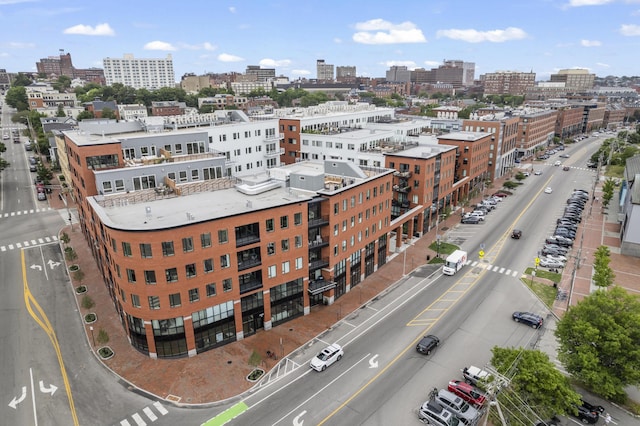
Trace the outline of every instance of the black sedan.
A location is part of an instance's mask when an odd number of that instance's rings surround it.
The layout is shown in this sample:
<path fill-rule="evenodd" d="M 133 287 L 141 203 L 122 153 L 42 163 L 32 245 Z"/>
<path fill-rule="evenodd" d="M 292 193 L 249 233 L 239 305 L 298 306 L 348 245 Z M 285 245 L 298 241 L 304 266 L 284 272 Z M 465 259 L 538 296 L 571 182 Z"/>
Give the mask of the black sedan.
<path fill-rule="evenodd" d="M 575 405 L 576 412 L 572 414 L 586 424 L 595 424 L 598 422 L 600 414 L 604 413 L 604 407 L 600 406 L 595 406 L 583 400 L 581 406 Z"/>
<path fill-rule="evenodd" d="M 543 318 L 536 314 L 528 312 L 523 312 L 517 311 L 512 314 L 512 319 L 516 322 L 523 323 L 532 327 L 536 329 L 542 326 L 543 322 Z"/>

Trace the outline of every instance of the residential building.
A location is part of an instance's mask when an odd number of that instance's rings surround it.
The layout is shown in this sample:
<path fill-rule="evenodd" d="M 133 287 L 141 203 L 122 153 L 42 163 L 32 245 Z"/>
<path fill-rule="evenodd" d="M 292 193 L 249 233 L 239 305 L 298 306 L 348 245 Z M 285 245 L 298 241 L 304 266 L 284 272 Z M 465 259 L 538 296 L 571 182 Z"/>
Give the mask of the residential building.
<path fill-rule="evenodd" d="M 593 89 L 595 77 L 595 74 L 591 74 L 587 69 L 562 69 L 555 74 L 551 74 L 550 78 L 550 82 L 559 82 L 564 83 L 568 91 L 574 92 L 587 91 Z"/>
<path fill-rule="evenodd" d="M 210 105 L 217 109 L 224 109 L 228 107 L 236 107 L 245 111 L 248 100 L 248 98 L 244 96 L 236 96 L 228 94 L 216 94 L 215 96 L 211 97 L 198 98 L 198 108 L 202 108 L 202 106 L 206 105 Z"/>
<path fill-rule="evenodd" d="M 334 81 L 334 65 L 326 63 L 324 59 L 318 59 L 316 63 L 317 75 L 317 81 L 326 81 L 330 82 Z"/>
<path fill-rule="evenodd" d="M 393 170 L 382 168 L 360 168 L 349 162 L 335 160 L 318 163 L 302 162 L 240 180 L 227 174 L 226 157 L 207 150 L 207 132 L 195 130 L 152 135 L 114 135 L 98 138 L 86 133 L 68 132 L 63 133 L 73 191 L 77 200 L 82 234 L 93 243 L 92 250 L 132 345 L 151 358 L 167 358 L 192 356 L 284 323 L 298 316 L 310 314 L 312 306 L 332 303 L 386 263 L 388 251 Z M 177 145 L 193 147 L 194 154 L 177 154 Z M 153 151 L 157 156 L 144 155 Z"/>
<path fill-rule="evenodd" d="M 626 160 L 624 172 L 624 178 L 621 183 L 619 197 L 621 205 L 618 221 L 620 222 L 620 254 L 629 256 L 640 257 L 640 155 L 636 155 Z M 617 196 L 614 195 L 614 201 Z"/>
<path fill-rule="evenodd" d="M 116 119 L 120 119 L 119 113 L 119 109 L 117 104 L 115 100 L 103 101 L 100 99 L 94 99 L 94 101 L 86 102 L 83 104 L 86 111 L 93 113 L 94 118 L 102 118 L 103 111 L 108 110 L 114 114 Z"/>
<path fill-rule="evenodd" d="M 613 104 L 609 105 L 606 105 L 605 110 L 603 121 L 603 128 L 614 130 L 624 125 L 625 120 L 627 115 L 626 112 L 626 108 L 618 104 Z"/>
<path fill-rule="evenodd" d="M 59 56 L 50 56 L 47 58 L 43 58 L 38 62 L 36 62 L 36 69 L 39 74 L 44 74 L 49 78 L 56 78 L 64 75 L 72 79 L 80 79 L 86 82 L 93 82 L 104 86 L 105 82 L 104 70 L 98 68 L 78 69 L 73 66 L 71 55 L 70 53 L 64 54 L 62 48 Z"/>
<path fill-rule="evenodd" d="M 508 95 L 525 96 L 529 89 L 535 86 L 535 82 L 536 74 L 532 72 L 502 71 L 484 74 L 480 78 L 484 85 L 484 95 Z"/>
<path fill-rule="evenodd" d="M 517 147 L 517 158 L 528 157 L 533 155 L 538 150 L 543 149 L 553 141 L 555 130 L 557 111 L 553 110 L 526 109 L 519 114 L 519 125 Z"/>
<path fill-rule="evenodd" d="M 356 82 L 356 66 L 336 66 L 336 81 L 340 83 L 345 83 L 352 84 Z"/>
<path fill-rule="evenodd" d="M 204 75 L 186 74 L 182 76 L 180 83 L 180 87 L 186 92 L 191 94 L 201 92 L 199 91 L 203 89 L 212 87 L 211 80 L 209 75 Z"/>
<path fill-rule="evenodd" d="M 460 68 L 463 70 L 462 75 L 462 82 L 461 80 L 463 86 L 470 86 L 474 84 L 475 76 L 475 63 L 471 62 L 467 62 L 460 60 L 444 60 L 443 63 L 444 67 L 451 67 Z M 443 79 L 438 81 L 444 81 Z"/>
<path fill-rule="evenodd" d="M 59 105 L 61 105 L 65 108 L 74 108 L 77 104 L 76 93 L 61 93 L 49 86 L 43 87 L 37 87 L 27 86 L 26 91 L 29 108 L 31 110 L 36 110 L 40 111 L 46 109 L 54 109 L 57 111 Z"/>
<path fill-rule="evenodd" d="M 155 90 L 164 87 L 175 87 L 176 85 L 172 57 L 169 53 L 166 58 L 154 58 L 136 59 L 133 54 L 126 54 L 121 58 L 103 58 L 105 76 L 107 85 L 112 85 L 118 83 L 138 89 L 143 88 L 150 90 Z"/>
<path fill-rule="evenodd" d="M 555 135 L 563 140 L 578 135 L 582 134 L 584 125 L 584 108 L 578 105 L 570 103 L 566 104 L 551 104 L 551 108 L 557 111 L 556 123 L 554 133 Z"/>
<path fill-rule="evenodd" d="M 407 66 L 391 66 L 389 70 L 386 71 L 386 82 L 397 82 L 406 83 L 411 81 L 411 71 L 408 70 Z"/>
<path fill-rule="evenodd" d="M 151 114 L 154 116 L 171 116 L 180 115 L 184 114 L 186 107 L 186 102 L 170 101 L 158 101 L 156 102 L 152 102 L 151 109 Z"/>
<path fill-rule="evenodd" d="M 488 179 L 492 181 L 503 176 L 511 171 L 516 164 L 517 152 L 516 148 L 519 134 L 518 135 L 520 117 L 506 115 L 503 111 L 496 114 L 486 114 L 482 116 L 473 116 L 469 119 L 463 120 L 462 129 L 467 132 L 491 133 L 491 140 L 489 156 L 487 164 Z"/>
<path fill-rule="evenodd" d="M 9 75 L 6 70 L 7 69 L 0 69 L 0 91 L 2 91 L 2 93 L 10 88 L 10 79 Z"/>
<path fill-rule="evenodd" d="M 250 93 L 254 91 L 262 90 L 265 92 L 270 92 L 273 87 L 273 82 L 269 81 L 243 81 L 238 80 L 228 84 L 233 92 L 238 95 L 245 96 Z"/>
<path fill-rule="evenodd" d="M 120 119 L 128 121 L 132 120 L 136 120 L 148 117 L 148 113 L 147 108 L 144 104 L 125 104 L 123 105 L 117 105 L 119 115 Z"/>
<path fill-rule="evenodd" d="M 253 65 L 249 65 L 246 69 L 245 74 L 249 76 L 254 76 L 254 81 L 265 82 L 275 78 L 275 68 L 262 68 L 259 66 Z"/>

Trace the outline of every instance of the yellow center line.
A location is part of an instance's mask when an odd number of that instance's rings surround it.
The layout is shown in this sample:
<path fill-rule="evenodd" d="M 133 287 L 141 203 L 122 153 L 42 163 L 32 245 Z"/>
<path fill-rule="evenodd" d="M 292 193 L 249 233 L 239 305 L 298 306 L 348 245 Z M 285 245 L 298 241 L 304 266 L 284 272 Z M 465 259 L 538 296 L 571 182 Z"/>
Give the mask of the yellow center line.
<path fill-rule="evenodd" d="M 421 325 L 428 324 L 421 334 L 406 347 L 372 378 L 358 389 L 354 394 L 338 406 L 321 421 L 318 426 L 323 425 L 352 401 L 380 377 L 393 365 L 422 339 L 423 335 L 428 333 L 441 317 L 452 308 L 469 290 L 475 286 L 482 276 L 487 272 L 483 267 L 477 277 L 473 278 L 470 275 L 474 269 L 469 269 L 458 281 L 465 279 L 472 279 L 465 290 L 453 290 L 449 289 L 406 324 L 406 326 Z M 492 252 L 492 261 L 496 259 L 502 250 L 504 246 L 505 241 L 512 229 L 541 193 L 543 192 L 545 185 L 535 195 L 500 238 L 486 253 Z M 459 293 L 459 297 L 449 302 L 453 303 L 447 308 L 434 308 L 434 305 L 447 300 L 443 299 L 451 293 Z M 438 317 L 421 319 L 422 314 L 439 310 Z M 548 184 L 551 179 L 550 177 L 545 184 Z M 454 287 L 458 285 L 457 282 Z"/>
<path fill-rule="evenodd" d="M 23 292 L 25 307 L 31 316 L 47 334 L 55 350 L 68 399 L 74 426 L 78 426 L 79 424 L 75 408 L 70 385 L 59 344 L 53 328 L 45 313 L 30 291 L 28 286 L 27 275 L 27 270 L 25 260 L 24 249 L 22 249 L 21 254 L 23 285 Z M 38 312 L 36 313 L 33 308 Z"/>

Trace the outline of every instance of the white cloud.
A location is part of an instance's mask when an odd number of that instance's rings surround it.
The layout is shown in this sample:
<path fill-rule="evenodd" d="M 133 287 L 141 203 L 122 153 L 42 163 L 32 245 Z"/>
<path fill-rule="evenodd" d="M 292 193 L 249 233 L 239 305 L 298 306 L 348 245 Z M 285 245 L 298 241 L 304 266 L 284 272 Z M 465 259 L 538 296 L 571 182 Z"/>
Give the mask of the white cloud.
<path fill-rule="evenodd" d="M 232 6 L 228 8 L 229 12 L 232 13 L 236 13 L 236 8 L 233 6 Z"/>
<path fill-rule="evenodd" d="M 189 50 L 205 50 L 212 51 L 217 49 L 217 46 L 214 45 L 208 42 L 204 42 L 204 43 L 192 45 L 190 44 L 182 43 L 178 46 L 181 48 Z"/>
<path fill-rule="evenodd" d="M 259 61 L 259 65 L 263 67 L 287 67 L 291 64 L 291 60 L 288 59 L 276 60 L 269 58 L 265 58 Z"/>
<path fill-rule="evenodd" d="M 9 5 L 14 4 L 29 3 L 34 2 L 37 0 L 0 0 L 0 5 Z"/>
<path fill-rule="evenodd" d="M 237 56 L 225 53 L 221 53 L 223 54 L 218 55 L 217 59 L 220 61 L 225 62 L 239 62 L 244 60 L 245 59 L 238 56 Z"/>
<path fill-rule="evenodd" d="M 608 68 L 611 66 L 608 64 L 598 62 L 595 64 L 601 67 Z"/>
<path fill-rule="evenodd" d="M 426 60 L 428 61 L 424 61 L 424 64 L 431 67 L 436 67 L 440 65 L 442 63 L 438 61 L 432 61 Z"/>
<path fill-rule="evenodd" d="M 4 42 L 0 44 L 0 46 L 7 48 L 16 49 L 28 49 L 35 48 L 35 44 L 34 43 L 14 42 Z"/>
<path fill-rule="evenodd" d="M 145 44 L 143 48 L 146 50 L 154 50 L 169 51 L 173 51 L 177 50 L 176 47 L 171 44 L 167 42 L 159 41 L 153 41 Z"/>
<path fill-rule="evenodd" d="M 492 42 L 497 43 L 512 40 L 524 39 L 527 35 L 525 31 L 516 27 L 509 27 L 503 30 L 498 30 L 480 31 L 473 29 L 460 29 L 438 30 L 437 35 L 438 38 L 442 37 L 474 43 L 487 42 Z"/>
<path fill-rule="evenodd" d="M 631 24 L 622 24 L 619 30 L 620 33 L 625 36 L 640 36 L 640 27 L 639 25 Z"/>
<path fill-rule="evenodd" d="M 84 35 L 95 36 L 115 36 L 115 31 L 110 27 L 108 23 L 102 23 L 104 24 L 99 24 L 94 27 L 87 25 L 80 24 L 68 28 L 63 31 L 64 34 Z"/>
<path fill-rule="evenodd" d="M 311 72 L 307 70 L 302 70 L 296 69 L 291 71 L 291 74 L 296 75 L 310 75 L 311 73 Z"/>
<path fill-rule="evenodd" d="M 604 5 L 612 2 L 614 0 L 569 0 L 568 6 L 571 7 L 593 6 L 595 6 Z"/>
<path fill-rule="evenodd" d="M 367 44 L 385 44 L 408 43 L 423 43 L 427 41 L 421 30 L 414 24 L 408 21 L 399 24 L 395 24 L 381 19 L 375 19 L 364 22 L 356 23 L 355 27 L 358 32 L 354 33 L 352 38 L 356 43 Z"/>
<path fill-rule="evenodd" d="M 381 62 L 381 65 L 383 65 L 387 67 L 398 66 L 405 66 L 409 69 L 412 70 L 416 68 L 417 68 L 417 64 L 413 61 L 404 61 L 391 60 L 387 61 Z"/>
<path fill-rule="evenodd" d="M 597 47 L 602 45 L 603 44 L 599 41 L 595 40 L 588 40 L 584 39 L 580 42 L 583 47 Z"/>

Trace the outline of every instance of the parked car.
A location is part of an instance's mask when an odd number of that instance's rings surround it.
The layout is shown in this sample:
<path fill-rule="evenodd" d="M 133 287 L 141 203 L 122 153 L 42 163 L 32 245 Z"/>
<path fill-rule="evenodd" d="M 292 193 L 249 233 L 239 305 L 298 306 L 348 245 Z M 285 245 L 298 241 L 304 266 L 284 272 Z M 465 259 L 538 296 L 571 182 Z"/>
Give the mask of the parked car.
<path fill-rule="evenodd" d="M 553 234 L 571 238 L 575 238 L 576 233 L 577 232 L 570 229 L 558 226 L 555 230 Z"/>
<path fill-rule="evenodd" d="M 463 381 L 459 380 L 451 380 L 448 385 L 448 390 L 452 392 L 457 395 L 470 404 L 476 407 L 482 407 L 485 403 L 487 399 L 485 393 L 478 388 Z"/>
<path fill-rule="evenodd" d="M 484 221 L 485 219 L 485 212 L 481 210 L 475 210 L 469 214 L 471 215 L 469 216 L 475 216 L 479 218 L 479 220 Z"/>
<path fill-rule="evenodd" d="M 561 158 L 570 158 L 570 155 L 568 154 L 562 154 L 558 156 Z"/>
<path fill-rule="evenodd" d="M 534 173 L 534 175 L 541 175 L 542 173 L 542 171 L 540 170 L 536 170 Z"/>
<path fill-rule="evenodd" d="M 566 228 L 576 233 L 578 225 L 575 223 L 574 223 L 567 220 L 565 221 L 560 221 L 562 222 L 555 224 L 559 227 Z"/>
<path fill-rule="evenodd" d="M 37 170 L 37 165 L 33 164 L 30 164 L 29 168 L 30 170 L 30 172 L 36 172 Z"/>
<path fill-rule="evenodd" d="M 566 255 L 568 251 L 552 248 L 543 248 L 541 251 L 541 255 L 544 256 L 546 256 L 550 254 L 561 255 Z"/>
<path fill-rule="evenodd" d="M 336 344 L 332 344 L 324 349 L 313 358 L 310 363 L 311 368 L 317 371 L 324 371 L 327 367 L 340 360 L 344 354 L 343 350 L 340 345 Z"/>
<path fill-rule="evenodd" d="M 555 161 L 554 164 L 554 166 L 560 166 L 562 164 L 561 161 L 557 160 L 559 161 Z"/>
<path fill-rule="evenodd" d="M 604 412 L 604 407 L 598 406 L 594 406 L 591 404 L 587 403 L 583 400 L 581 405 L 575 405 L 576 412 L 572 413 L 574 416 L 582 421 L 582 423 L 589 424 L 595 424 L 598 422 L 600 414 Z M 602 412 L 598 409 L 602 408 Z"/>
<path fill-rule="evenodd" d="M 554 250 L 561 252 L 563 255 L 567 253 L 569 250 L 568 248 L 553 244 L 545 244 L 544 246 L 543 244 L 543 249 Z"/>
<path fill-rule="evenodd" d="M 475 425 L 480 417 L 480 412 L 475 408 L 471 406 L 460 397 L 453 393 L 444 389 L 440 389 L 434 399 L 447 410 L 451 412 L 465 425 Z"/>
<path fill-rule="evenodd" d="M 422 404 L 419 408 L 418 413 L 418 417 L 421 421 L 440 426 L 457 426 L 459 423 L 458 419 L 449 411 L 437 402 L 431 399 Z"/>
<path fill-rule="evenodd" d="M 551 187 L 546 187 L 544 191 L 547 194 L 551 194 L 553 191 Z"/>
<path fill-rule="evenodd" d="M 516 239 L 520 239 L 522 236 L 522 231 L 519 229 L 513 229 L 511 234 L 511 238 Z"/>
<path fill-rule="evenodd" d="M 487 382 L 491 382 L 492 378 L 491 374 L 484 370 L 478 367 L 471 365 L 463 368 L 462 373 L 466 383 L 476 386 L 480 383 Z"/>
<path fill-rule="evenodd" d="M 494 197 L 504 198 L 510 195 L 504 192 L 497 192 L 491 195 Z"/>
<path fill-rule="evenodd" d="M 466 216 L 466 215 L 462 218 L 461 223 L 466 224 L 478 224 L 482 221 L 481 220 L 478 216 L 470 216 L 472 215 Z"/>
<path fill-rule="evenodd" d="M 421 353 L 428 355 L 439 345 L 440 341 L 438 337 L 434 335 L 426 335 L 417 343 L 416 350 Z"/>
<path fill-rule="evenodd" d="M 512 314 L 513 321 L 521 323 L 531 326 L 533 328 L 537 329 L 543 325 L 543 318 L 535 313 L 517 311 Z"/>
<path fill-rule="evenodd" d="M 37 199 L 40 201 L 45 201 L 47 199 L 46 194 L 45 192 L 37 192 Z"/>
<path fill-rule="evenodd" d="M 555 269 L 560 268 L 564 268 L 564 263 L 557 260 L 552 259 L 548 257 L 550 255 L 547 255 L 547 256 L 540 259 L 539 266 L 543 268 Z"/>
<path fill-rule="evenodd" d="M 567 237 L 563 237 L 558 235 L 553 235 L 555 236 L 548 237 L 545 241 L 546 244 L 550 244 L 555 245 L 562 247 L 572 247 L 573 245 L 573 240 Z"/>
<path fill-rule="evenodd" d="M 562 255 L 548 255 L 544 257 L 547 259 L 548 259 L 564 263 L 566 263 L 567 259 L 567 257 Z"/>

